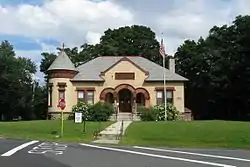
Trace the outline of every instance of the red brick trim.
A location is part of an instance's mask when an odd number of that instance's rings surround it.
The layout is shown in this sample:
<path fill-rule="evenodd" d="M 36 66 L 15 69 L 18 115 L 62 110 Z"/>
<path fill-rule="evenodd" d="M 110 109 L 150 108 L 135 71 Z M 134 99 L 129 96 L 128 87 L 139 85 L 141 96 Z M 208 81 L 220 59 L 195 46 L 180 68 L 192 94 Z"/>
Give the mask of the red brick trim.
<path fill-rule="evenodd" d="M 138 93 L 142 93 L 147 101 L 148 99 L 149 101 L 150 97 L 149 92 L 144 88 L 136 88 L 136 96 Z"/>
<path fill-rule="evenodd" d="M 155 90 L 158 91 L 164 91 L 164 87 L 155 87 Z M 166 90 L 175 91 L 176 91 L 175 87 L 166 87 Z"/>
<path fill-rule="evenodd" d="M 65 70 L 52 70 L 54 71 L 49 71 L 49 78 L 70 78 L 70 79 L 74 78 L 74 76 L 78 73 L 77 71 Z"/>
<path fill-rule="evenodd" d="M 133 98 L 137 97 L 136 96 L 136 92 L 135 88 L 131 85 L 127 84 L 121 84 L 115 87 L 115 92 L 118 93 L 119 93 L 119 91 L 123 89 L 127 89 L 131 91 Z"/>
<path fill-rule="evenodd" d="M 112 93 L 115 99 L 117 97 L 117 93 L 114 91 L 116 90 L 110 87 L 107 88 L 103 89 L 101 93 L 100 94 L 100 100 L 105 100 L 106 99 L 106 95 L 109 93 Z"/>
<path fill-rule="evenodd" d="M 76 87 L 76 91 L 86 91 L 84 90 L 91 91 L 95 91 L 96 90 L 95 87 Z"/>

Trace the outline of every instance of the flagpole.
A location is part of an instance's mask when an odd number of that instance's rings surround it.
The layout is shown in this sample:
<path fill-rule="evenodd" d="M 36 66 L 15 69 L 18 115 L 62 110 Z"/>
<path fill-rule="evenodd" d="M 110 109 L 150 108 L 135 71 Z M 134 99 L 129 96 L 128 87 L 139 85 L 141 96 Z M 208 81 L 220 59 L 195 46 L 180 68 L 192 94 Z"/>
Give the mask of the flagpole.
<path fill-rule="evenodd" d="M 165 120 L 166 122 L 167 120 L 167 113 L 166 109 L 167 107 L 166 103 L 167 105 L 166 90 L 166 75 L 165 77 L 166 73 L 165 74 L 166 70 L 166 65 L 165 61 L 166 57 L 165 48 L 163 40 L 163 33 L 161 34 L 162 36 L 160 50 L 160 54 L 162 55 L 163 59 L 163 82 L 164 88 L 163 88 L 164 104 Z"/>
<path fill-rule="evenodd" d="M 164 66 L 163 71 L 163 76 L 164 84 L 163 82 L 164 86 L 164 104 L 165 118 L 166 122 L 167 121 L 167 117 L 166 106 L 167 108 L 166 104 L 167 100 L 166 99 L 166 78 L 165 73 L 166 75 L 165 70 L 166 68 L 165 63 L 166 65 L 165 60 L 165 55 L 163 58 L 163 68 Z"/>

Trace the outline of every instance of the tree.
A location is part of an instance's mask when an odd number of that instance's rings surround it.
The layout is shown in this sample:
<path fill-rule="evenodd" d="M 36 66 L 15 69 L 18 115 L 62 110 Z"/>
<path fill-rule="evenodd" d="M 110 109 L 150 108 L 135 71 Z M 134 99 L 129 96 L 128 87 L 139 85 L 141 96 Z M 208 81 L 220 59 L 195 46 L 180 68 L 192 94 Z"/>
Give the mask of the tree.
<path fill-rule="evenodd" d="M 156 40 L 155 33 L 148 27 L 136 25 L 130 26 L 132 27 L 127 26 L 112 30 L 110 29 L 106 30 L 100 40 L 100 44 L 99 47 L 100 51 L 100 55 L 105 56 L 136 56 L 140 55 L 156 63 L 161 64 L 162 64 L 161 58 L 159 55 L 159 42 Z"/>
<path fill-rule="evenodd" d="M 46 83 L 48 83 L 48 73 L 47 71 L 50 66 L 56 58 L 58 56 L 53 53 L 51 53 L 43 52 L 42 54 L 41 52 L 42 58 L 40 66 L 40 71 L 44 73 L 44 78 Z"/>
<path fill-rule="evenodd" d="M 250 91 L 247 84 L 250 82 L 250 73 L 249 69 L 250 63 L 249 57 L 250 51 L 250 47 L 248 43 L 250 42 L 250 16 L 238 16 L 231 26 L 224 25 L 220 27 L 215 26 L 210 30 L 207 38 L 205 39 L 200 38 L 198 42 L 191 41 L 189 40 L 184 42 L 184 44 L 179 47 L 175 55 L 177 59 L 176 66 L 177 64 L 177 72 L 191 80 L 187 85 L 186 89 L 187 95 L 187 105 L 192 108 L 197 119 L 219 119 L 242 120 L 249 119 L 249 108 L 250 106 L 248 100 L 250 97 Z"/>
<path fill-rule="evenodd" d="M 15 53 L 11 44 L 7 41 L 2 41 L 0 45 L 0 103 L 0 117 L 5 119 L 10 120 L 17 116 L 21 116 L 25 119 L 30 119 L 30 112 L 32 112 L 31 103 L 32 103 L 31 99 L 32 95 L 32 76 L 36 71 L 36 67 L 34 63 L 30 59 L 24 58 L 19 58 L 15 57 Z"/>

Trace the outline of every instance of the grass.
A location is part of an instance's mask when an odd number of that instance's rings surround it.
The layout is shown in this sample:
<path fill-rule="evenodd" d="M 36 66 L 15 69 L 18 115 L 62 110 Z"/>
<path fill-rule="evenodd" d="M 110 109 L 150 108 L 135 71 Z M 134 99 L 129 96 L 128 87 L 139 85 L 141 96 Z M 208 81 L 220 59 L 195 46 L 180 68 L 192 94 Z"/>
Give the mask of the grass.
<path fill-rule="evenodd" d="M 86 133 L 83 133 L 83 123 L 81 124 L 75 124 L 72 119 L 72 121 L 64 121 L 64 133 L 62 138 L 56 138 L 56 134 L 52 133 L 54 132 L 58 132 L 56 133 L 60 135 L 61 129 L 61 121 L 59 120 L 43 120 L 39 121 L 31 121 L 9 122 L 0 122 L 0 136 L 5 137 L 14 138 L 31 139 L 35 140 L 56 141 L 81 142 L 89 142 L 93 140 L 93 132 L 97 130 L 103 130 L 113 122 L 86 122 Z"/>
<path fill-rule="evenodd" d="M 241 148 L 250 149 L 250 123 L 248 122 L 219 121 L 201 121 L 183 122 L 133 122 L 128 128 L 120 144 L 129 145 L 154 146 L 180 147 L 206 148 Z"/>

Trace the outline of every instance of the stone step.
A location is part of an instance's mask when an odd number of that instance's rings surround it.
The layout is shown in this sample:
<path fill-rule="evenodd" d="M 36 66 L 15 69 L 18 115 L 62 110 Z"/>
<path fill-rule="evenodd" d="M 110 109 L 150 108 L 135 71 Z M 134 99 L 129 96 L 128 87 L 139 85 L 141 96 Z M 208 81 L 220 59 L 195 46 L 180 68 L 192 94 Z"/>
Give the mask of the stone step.
<path fill-rule="evenodd" d="M 119 115 L 113 114 L 110 118 L 110 120 L 114 121 L 118 120 L 116 121 L 123 121 L 121 120 L 128 121 L 139 121 L 140 119 L 140 118 L 137 114 L 127 113 L 120 112 L 120 113 L 117 114 Z"/>

